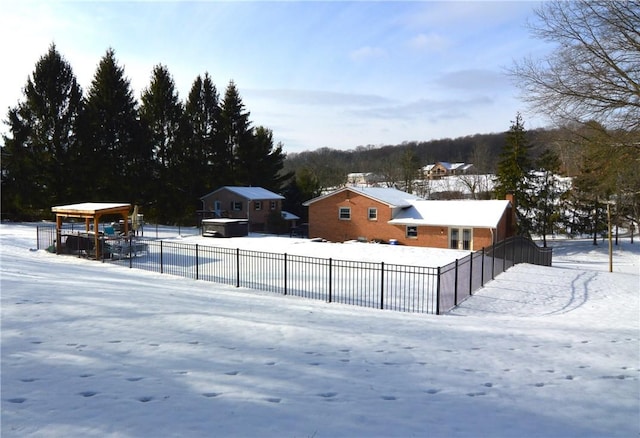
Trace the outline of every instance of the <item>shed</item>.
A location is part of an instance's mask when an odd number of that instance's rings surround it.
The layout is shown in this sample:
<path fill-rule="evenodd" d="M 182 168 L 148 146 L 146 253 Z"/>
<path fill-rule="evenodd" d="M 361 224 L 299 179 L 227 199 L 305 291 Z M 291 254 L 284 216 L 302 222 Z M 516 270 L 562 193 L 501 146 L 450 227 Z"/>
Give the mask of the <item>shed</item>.
<path fill-rule="evenodd" d="M 59 254 L 61 251 L 61 233 L 62 223 L 65 218 L 80 218 L 85 220 L 85 231 L 89 233 L 93 221 L 94 248 L 96 248 L 96 258 L 98 258 L 97 252 L 99 247 L 98 242 L 99 238 L 98 231 L 99 222 L 101 217 L 107 215 L 121 215 L 124 221 L 124 233 L 128 234 L 128 217 L 131 204 L 119 203 L 96 203 L 88 202 L 82 203 L 58 206 L 51 207 L 52 212 L 56 214 L 56 249 Z"/>

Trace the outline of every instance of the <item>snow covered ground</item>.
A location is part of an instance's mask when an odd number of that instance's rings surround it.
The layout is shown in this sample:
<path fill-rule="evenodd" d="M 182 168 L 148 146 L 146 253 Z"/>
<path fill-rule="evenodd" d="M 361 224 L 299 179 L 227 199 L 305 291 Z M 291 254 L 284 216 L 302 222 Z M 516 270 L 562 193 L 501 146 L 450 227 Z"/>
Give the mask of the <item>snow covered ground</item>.
<path fill-rule="evenodd" d="M 390 312 L 282 296 L 174 277 L 33 250 L 35 246 L 35 224 L 1 224 L 0 228 L 1 342 L 1 432 L 3 437 L 100 437 L 107 436 L 130 437 L 427 437 L 631 437 L 640 434 L 640 304 L 640 242 L 623 241 L 614 254 L 614 273 L 608 273 L 607 244 L 593 246 L 589 240 L 554 240 L 554 268 L 519 264 L 490 283 L 448 315 L 441 316 Z M 390 254 L 408 264 L 424 264 L 427 252 L 411 248 L 364 244 L 316 246 L 312 251 L 341 251 L 332 257 L 384 260 Z M 295 239 L 257 238 L 271 251 L 278 251 L 279 245 L 308 245 Z M 214 239 L 212 243 L 237 245 L 239 241 Z M 182 239 L 195 242 L 202 238 L 194 236 Z"/>

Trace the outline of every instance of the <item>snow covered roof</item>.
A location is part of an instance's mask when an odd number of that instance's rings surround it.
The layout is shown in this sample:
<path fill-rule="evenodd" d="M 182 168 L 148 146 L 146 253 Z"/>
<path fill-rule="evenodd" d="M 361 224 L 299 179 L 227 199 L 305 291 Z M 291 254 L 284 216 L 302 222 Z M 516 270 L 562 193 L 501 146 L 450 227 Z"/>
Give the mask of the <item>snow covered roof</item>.
<path fill-rule="evenodd" d="M 509 204 L 509 200 L 420 200 L 411 202 L 411 206 L 403 210 L 393 219 L 388 223 L 398 225 L 435 226 L 450 226 L 478 228 L 496 228 Z"/>
<path fill-rule="evenodd" d="M 357 193 L 388 205 L 391 207 L 410 207 L 412 201 L 423 200 L 419 197 L 393 188 L 369 187 L 360 187 L 351 186 L 347 187 L 344 187 L 328 194 L 307 201 L 302 205 L 307 206 L 313 203 L 347 190 Z"/>
<path fill-rule="evenodd" d="M 81 203 L 58 206 L 51 207 L 52 212 L 63 215 L 94 215 L 98 213 L 106 214 L 112 211 L 119 212 L 123 210 L 127 210 L 132 206 L 127 203 L 111 203 L 89 202 Z"/>
<path fill-rule="evenodd" d="M 294 214 L 287 211 L 282 211 L 281 213 L 284 220 L 290 221 L 292 220 L 296 220 L 300 219 L 300 217 Z"/>
<path fill-rule="evenodd" d="M 246 199 L 251 200 L 262 200 L 285 199 L 284 197 L 280 195 L 260 187 L 229 186 L 224 186 L 200 198 L 201 200 L 206 198 L 215 193 L 222 190 L 227 190 L 232 192 Z"/>

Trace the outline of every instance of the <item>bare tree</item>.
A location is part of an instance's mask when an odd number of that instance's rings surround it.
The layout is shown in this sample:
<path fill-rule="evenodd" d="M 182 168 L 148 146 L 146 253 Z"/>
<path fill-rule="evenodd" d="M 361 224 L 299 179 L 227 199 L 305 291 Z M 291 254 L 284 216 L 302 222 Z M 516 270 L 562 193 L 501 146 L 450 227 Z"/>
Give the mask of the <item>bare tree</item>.
<path fill-rule="evenodd" d="M 523 97 L 535 111 L 548 115 L 557 123 L 596 121 L 611 130 L 636 131 L 640 129 L 640 1 L 580 0 L 574 1 L 554 0 L 543 4 L 535 11 L 537 20 L 529 26 L 534 36 L 540 39 L 558 45 L 551 55 L 541 60 L 526 58 L 512 67 L 510 73 L 523 93 Z"/>

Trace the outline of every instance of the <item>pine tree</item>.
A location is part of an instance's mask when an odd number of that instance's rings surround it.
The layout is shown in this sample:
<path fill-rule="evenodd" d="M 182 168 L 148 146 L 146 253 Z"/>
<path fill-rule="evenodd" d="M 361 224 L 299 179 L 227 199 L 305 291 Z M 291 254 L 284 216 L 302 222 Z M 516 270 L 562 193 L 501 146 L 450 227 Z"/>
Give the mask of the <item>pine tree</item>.
<path fill-rule="evenodd" d="M 220 165 L 220 180 L 222 185 L 233 185 L 240 184 L 247 179 L 247 174 L 240 174 L 238 167 L 238 161 L 245 162 L 250 156 L 252 135 L 249 117 L 250 113 L 245 108 L 234 81 L 230 81 L 225 92 L 221 107 L 214 158 Z"/>
<path fill-rule="evenodd" d="M 531 228 L 529 213 L 531 207 L 530 194 L 530 173 L 532 165 L 530 159 L 530 145 L 527 138 L 521 113 L 517 113 L 516 117 L 505 137 L 505 144 L 499 158 L 494 189 L 495 195 L 498 199 L 505 199 L 507 194 L 512 194 L 514 198 L 517 218 L 517 233 L 523 235 L 529 235 Z"/>
<path fill-rule="evenodd" d="M 183 182 L 175 177 L 179 174 L 177 170 L 182 160 L 184 143 L 180 132 L 184 127 L 183 108 L 178 96 L 173 79 L 165 66 L 157 65 L 153 70 L 150 86 L 143 91 L 141 98 L 140 118 L 150 142 L 154 165 L 153 180 L 153 187 L 150 191 L 151 215 L 162 223 L 175 222 L 186 214 L 185 200 L 188 204 Z"/>
<path fill-rule="evenodd" d="M 274 147 L 273 134 L 271 130 L 262 126 L 260 126 L 252 130 L 252 136 L 237 149 L 237 154 L 236 158 L 237 164 L 238 183 L 242 185 L 253 186 L 259 186 L 275 192 L 280 192 L 284 182 L 292 177 L 293 173 L 283 174 L 284 161 L 285 156 L 282 150 L 282 143 Z"/>
<path fill-rule="evenodd" d="M 195 200 L 219 186 L 218 163 L 215 158 L 215 141 L 217 136 L 220 110 L 219 105 L 219 98 L 216 88 L 209 75 L 205 73 L 204 78 L 198 76 L 192 86 L 185 107 L 185 114 L 188 132 L 186 136 L 185 150 L 189 152 L 185 156 L 185 170 L 190 175 L 189 182 L 191 195 Z"/>
<path fill-rule="evenodd" d="M 532 232 L 542 236 L 543 242 L 543 246 L 547 247 L 546 236 L 554 231 L 561 217 L 561 207 L 560 202 L 563 195 L 566 190 L 562 187 L 558 179 L 558 175 L 560 168 L 560 159 L 557 153 L 550 149 L 546 149 L 542 154 L 537 161 L 536 170 L 533 176 L 532 194 L 531 198 L 532 204 Z"/>
<path fill-rule="evenodd" d="M 9 110 L 8 121 L 12 137 L 4 136 L 5 145 L 2 152 L 2 208 L 3 214 L 19 216 L 26 214 L 46 214 L 52 205 L 74 201 L 74 188 L 78 187 L 76 175 L 71 166 L 71 159 L 76 150 L 77 121 L 82 109 L 82 91 L 69 64 L 52 44 L 46 54 L 40 58 L 24 89 L 25 100 Z"/>
<path fill-rule="evenodd" d="M 87 194 L 103 199 L 122 199 L 127 201 L 140 202 L 144 191 L 144 170 L 150 166 L 149 154 L 145 154 L 141 136 L 136 102 L 129 81 L 124 74 L 124 69 L 117 64 L 114 51 L 110 48 L 101 60 L 98 66 L 86 98 L 86 111 L 82 119 L 81 156 L 77 168 L 85 173 Z"/>

